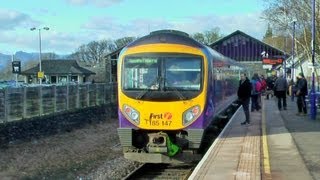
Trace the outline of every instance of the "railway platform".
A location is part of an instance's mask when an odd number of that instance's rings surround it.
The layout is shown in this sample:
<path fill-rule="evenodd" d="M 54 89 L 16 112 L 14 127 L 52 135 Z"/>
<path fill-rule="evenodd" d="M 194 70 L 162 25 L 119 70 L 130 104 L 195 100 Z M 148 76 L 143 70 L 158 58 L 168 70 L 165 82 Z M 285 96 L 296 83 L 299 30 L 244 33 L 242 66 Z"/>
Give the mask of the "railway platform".
<path fill-rule="evenodd" d="M 296 102 L 287 97 L 287 110 L 279 111 L 277 107 L 277 101 L 275 97 L 267 100 L 262 97 L 262 110 L 251 112 L 251 125 L 239 125 L 245 119 L 242 107 L 238 110 L 217 139 L 211 146 L 200 162 L 194 170 L 189 179 L 221 179 L 225 180 L 234 179 L 259 180 L 257 179 L 296 180 L 305 180 L 320 179 L 320 117 L 316 120 L 312 120 L 307 116 L 298 116 Z"/>

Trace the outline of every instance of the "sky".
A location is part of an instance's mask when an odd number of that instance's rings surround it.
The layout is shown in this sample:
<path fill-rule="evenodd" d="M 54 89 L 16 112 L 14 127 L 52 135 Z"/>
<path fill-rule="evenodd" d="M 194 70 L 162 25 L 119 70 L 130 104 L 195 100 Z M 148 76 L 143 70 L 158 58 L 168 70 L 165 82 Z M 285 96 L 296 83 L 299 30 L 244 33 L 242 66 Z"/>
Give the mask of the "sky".
<path fill-rule="evenodd" d="M 261 40 L 266 30 L 266 22 L 261 18 L 263 9 L 263 0 L 162 0 L 158 1 L 150 0 L 5 0 L 1 2 L 0 11 L 0 53 L 7 54 L 13 54 L 18 51 L 31 52 L 39 52 L 39 30 L 41 35 L 41 44 L 42 52 L 53 52 L 59 54 L 69 54 L 75 52 L 80 45 L 86 44 L 92 41 L 105 40 L 115 40 L 126 36 L 140 37 L 144 36 L 155 30 L 168 29 L 180 30 L 190 34 L 198 32 L 202 32 L 218 27 L 223 35 L 227 35 L 237 30 L 241 30 L 249 35 Z M 47 26 L 49 30 L 42 29 Z M 29 30 L 34 27 L 34 31 Z"/>

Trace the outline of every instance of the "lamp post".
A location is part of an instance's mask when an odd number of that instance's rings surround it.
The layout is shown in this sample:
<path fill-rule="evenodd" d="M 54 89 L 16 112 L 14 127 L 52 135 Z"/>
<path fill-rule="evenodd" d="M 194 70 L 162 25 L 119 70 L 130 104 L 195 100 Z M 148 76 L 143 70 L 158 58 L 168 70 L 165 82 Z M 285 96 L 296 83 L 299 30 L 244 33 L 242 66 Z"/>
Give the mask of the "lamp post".
<path fill-rule="evenodd" d="M 286 50 L 287 38 L 285 35 L 284 40 L 284 45 L 283 49 L 284 47 L 283 53 L 284 51 L 284 58 L 283 56 L 284 62 L 284 66 L 283 70 L 284 68 L 284 73 L 283 73 L 286 80 L 287 78 L 287 74 L 286 70 L 287 72 L 286 67 L 286 55 L 285 57 L 286 52 L 285 54 Z"/>
<path fill-rule="evenodd" d="M 37 28 L 34 27 L 29 30 L 33 31 L 38 30 L 39 32 L 39 71 L 37 75 L 39 79 L 39 83 L 42 84 L 43 73 L 42 71 L 41 56 L 41 32 L 42 28 L 44 30 L 49 30 L 49 27 Z"/>
<path fill-rule="evenodd" d="M 295 61 L 294 63 L 295 51 L 295 30 L 296 20 L 293 20 L 293 28 L 292 43 L 292 62 L 291 73 L 291 77 L 294 82 L 295 75 L 294 77 L 294 65 Z M 295 93 L 291 92 L 291 100 L 294 101 L 294 94 Z"/>
<path fill-rule="evenodd" d="M 312 57 L 312 81 L 310 101 L 311 105 L 310 114 L 311 119 L 315 120 L 316 118 L 316 112 L 317 114 L 316 106 L 316 102 L 315 85 L 315 50 L 315 15 L 315 0 L 312 0 L 312 39 L 311 43 Z"/>

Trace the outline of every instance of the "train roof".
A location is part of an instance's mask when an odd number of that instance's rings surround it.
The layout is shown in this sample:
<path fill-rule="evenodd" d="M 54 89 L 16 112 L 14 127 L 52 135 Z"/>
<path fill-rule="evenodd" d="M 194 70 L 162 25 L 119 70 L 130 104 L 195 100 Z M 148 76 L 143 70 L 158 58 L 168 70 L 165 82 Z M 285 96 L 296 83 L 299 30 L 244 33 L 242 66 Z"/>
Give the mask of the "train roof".
<path fill-rule="evenodd" d="M 186 33 L 181 31 L 173 30 L 158 30 L 160 31 L 156 31 L 152 32 L 148 35 L 138 39 L 129 44 L 127 47 L 131 47 L 136 46 L 147 44 L 166 43 L 179 44 L 183 44 L 194 47 L 200 48 L 204 48 L 205 46 L 192 38 Z"/>
<path fill-rule="evenodd" d="M 155 31 L 150 33 L 150 34 L 140 38 L 132 42 L 125 47 L 128 48 L 136 46 L 148 44 L 167 43 L 178 44 L 182 44 L 198 48 L 204 49 L 209 52 L 216 57 L 219 57 L 221 63 L 227 65 L 243 66 L 234 60 L 223 55 L 210 47 L 203 44 L 197 41 L 184 32 L 175 30 L 158 30 L 160 31 Z"/>

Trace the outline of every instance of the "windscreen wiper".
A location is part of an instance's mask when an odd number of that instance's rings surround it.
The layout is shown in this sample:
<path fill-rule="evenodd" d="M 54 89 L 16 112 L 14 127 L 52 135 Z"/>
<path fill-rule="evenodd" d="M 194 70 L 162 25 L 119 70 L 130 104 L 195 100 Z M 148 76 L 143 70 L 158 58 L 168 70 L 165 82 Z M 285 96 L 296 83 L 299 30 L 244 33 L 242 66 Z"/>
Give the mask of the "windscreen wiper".
<path fill-rule="evenodd" d="M 166 87 L 167 91 L 168 89 L 172 89 L 174 93 L 175 92 L 176 93 L 180 100 L 185 100 L 186 99 L 182 94 L 176 87 L 172 86 L 168 87 L 170 88 Z M 171 83 L 170 85 L 172 85 Z"/>
<path fill-rule="evenodd" d="M 149 86 L 145 88 L 136 96 L 136 99 L 140 99 L 151 90 L 153 89 Z M 159 79 L 161 78 L 157 77 L 156 77 L 151 84 L 151 86 L 156 85 L 159 83 Z"/>

